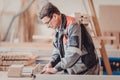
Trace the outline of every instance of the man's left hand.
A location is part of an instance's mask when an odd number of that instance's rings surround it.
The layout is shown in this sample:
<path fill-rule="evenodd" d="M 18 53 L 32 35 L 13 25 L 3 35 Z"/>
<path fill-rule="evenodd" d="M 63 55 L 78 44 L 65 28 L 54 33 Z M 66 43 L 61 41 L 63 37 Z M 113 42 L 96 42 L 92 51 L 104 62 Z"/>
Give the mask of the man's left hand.
<path fill-rule="evenodd" d="M 54 68 L 47 68 L 47 71 L 46 69 L 45 74 L 56 74 L 57 72 L 58 71 Z"/>

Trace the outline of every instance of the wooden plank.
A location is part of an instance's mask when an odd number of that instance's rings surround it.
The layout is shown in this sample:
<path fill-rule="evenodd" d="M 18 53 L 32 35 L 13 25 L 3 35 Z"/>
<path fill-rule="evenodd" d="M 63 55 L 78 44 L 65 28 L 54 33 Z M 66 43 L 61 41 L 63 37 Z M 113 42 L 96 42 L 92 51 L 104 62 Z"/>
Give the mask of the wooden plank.
<path fill-rule="evenodd" d="M 101 36 L 102 36 L 101 30 L 100 29 L 100 25 L 99 25 L 97 17 L 95 11 L 93 3 L 93 0 L 88 0 L 89 2 L 90 7 L 92 15 L 93 22 L 95 26 L 96 33 L 98 37 Z M 103 59 L 108 76 L 109 75 L 113 74 L 112 73 L 110 65 L 106 52 L 104 44 L 104 42 L 105 41 L 101 40 L 101 48 L 100 49 L 101 55 Z"/>
<path fill-rule="evenodd" d="M 0 15 L 2 13 L 4 15 L 13 15 L 17 13 L 14 11 L 0 11 Z"/>
<path fill-rule="evenodd" d="M 114 32 L 118 31 L 119 33 L 120 29 L 120 14 L 119 16 L 120 12 L 120 5 L 100 5 L 99 8 L 99 18 L 101 29 L 104 31 L 109 31 L 113 32 L 114 30 Z"/>
<path fill-rule="evenodd" d="M 36 0 L 35 3 L 32 4 L 31 7 L 22 14 L 19 19 L 20 23 L 19 24 L 19 29 L 18 33 L 19 31 L 18 35 L 20 39 L 20 42 L 32 42 L 33 41 L 32 37 L 34 33 L 34 29 L 36 22 L 35 24 L 36 15 L 35 17 L 36 10 L 35 12 L 36 8 L 35 10 L 37 3 L 36 1 L 38 0 Z M 21 8 L 22 7 L 23 7 L 30 1 L 28 0 L 22 0 Z"/>
<path fill-rule="evenodd" d="M 44 80 L 114 80 L 112 79 L 119 80 L 120 78 L 120 76 L 115 76 L 109 75 L 111 76 L 98 75 L 100 76 L 96 75 L 45 75 L 37 74 L 35 79 L 33 80 L 41 80 L 39 79 Z M 59 72 L 58 74 L 60 74 Z"/>
<path fill-rule="evenodd" d="M 0 45 L 0 47 L 7 48 L 12 48 L 17 49 L 15 48 L 24 49 L 42 49 L 40 48 L 44 49 L 48 50 L 46 49 L 52 49 L 53 47 L 52 43 L 36 43 L 32 42 L 34 43 L 29 42 L 15 43 L 5 42 L 1 42 Z"/>
<path fill-rule="evenodd" d="M 102 34 L 105 36 L 110 36 L 110 32 L 106 32 L 106 31 Z M 111 40 L 104 40 L 105 42 L 105 44 L 111 44 Z"/>
<path fill-rule="evenodd" d="M 115 38 L 117 39 L 113 40 L 113 44 L 116 45 L 120 44 L 119 43 L 119 32 L 113 32 L 113 36 L 117 37 Z"/>

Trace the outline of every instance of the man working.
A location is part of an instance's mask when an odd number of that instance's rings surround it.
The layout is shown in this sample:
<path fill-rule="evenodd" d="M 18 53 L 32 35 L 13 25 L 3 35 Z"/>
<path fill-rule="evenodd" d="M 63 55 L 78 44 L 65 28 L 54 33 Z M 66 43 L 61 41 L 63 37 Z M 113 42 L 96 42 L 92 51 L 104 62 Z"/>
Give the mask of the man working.
<path fill-rule="evenodd" d="M 42 6 L 42 8 L 39 13 L 39 17 L 43 23 L 47 25 L 49 29 L 50 28 L 51 28 L 55 30 L 55 35 L 53 41 L 54 49 L 52 54 L 51 59 L 48 64 L 44 67 L 41 73 L 44 74 L 54 74 L 60 71 L 64 71 L 65 73 L 72 74 L 91 74 L 95 75 L 99 74 L 99 63 L 98 58 L 96 55 L 96 51 L 91 37 L 87 31 L 83 24 L 81 24 L 79 25 L 75 20 L 75 18 L 68 16 L 65 15 L 60 12 L 57 7 L 52 4 L 53 3 L 48 2 L 46 5 Z"/>

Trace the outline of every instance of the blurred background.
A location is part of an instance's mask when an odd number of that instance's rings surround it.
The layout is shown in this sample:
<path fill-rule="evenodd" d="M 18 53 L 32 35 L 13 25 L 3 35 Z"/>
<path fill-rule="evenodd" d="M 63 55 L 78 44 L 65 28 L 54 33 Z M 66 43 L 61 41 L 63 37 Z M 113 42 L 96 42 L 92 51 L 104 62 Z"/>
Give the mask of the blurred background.
<path fill-rule="evenodd" d="M 38 18 L 37 14 L 39 11 L 39 5 L 41 5 L 41 0 L 36 0 L 32 2 L 31 0 L 0 0 L 0 39 L 1 41 L 16 42 L 33 42 L 37 41 L 38 42 L 45 41 L 41 39 L 43 38 L 46 42 L 46 38 L 51 39 L 51 37 L 54 33 L 55 32 L 51 29 L 49 29 L 43 24 L 39 21 L 39 16 Z M 116 1 L 110 0 L 93 0 L 96 13 L 100 24 L 100 28 L 102 29 L 102 32 L 119 32 L 120 30 L 119 24 L 120 18 L 120 16 L 118 15 L 120 12 L 120 0 L 114 0 Z M 88 2 L 88 0 L 61 0 L 57 1 L 53 0 L 48 0 L 50 1 L 58 7 L 62 13 L 67 14 L 65 15 L 75 16 L 75 13 L 87 14 L 91 17 L 91 13 L 90 8 Z M 29 4 L 29 8 L 27 10 L 26 8 Z M 38 41 L 38 37 L 37 35 L 39 35 L 39 39 Z M 36 37 L 36 35 L 37 36 L 37 40 Z M 49 41 L 48 39 L 47 41 Z"/>
<path fill-rule="evenodd" d="M 23 64 L 32 66 L 36 64 L 40 61 L 44 61 L 48 60 L 53 50 L 52 41 L 54 33 L 54 30 L 50 29 L 40 21 L 39 16 L 38 14 L 40 9 L 41 3 L 45 3 L 45 2 L 49 1 L 56 5 L 61 12 L 67 15 L 72 16 L 76 18 L 76 20 L 83 22 L 90 33 L 94 41 L 94 43 L 96 47 L 101 64 L 101 72 L 105 72 L 105 67 L 103 63 L 99 49 L 103 48 L 101 45 L 101 41 L 104 41 L 105 47 L 112 70 L 112 71 L 116 72 L 112 74 L 115 74 L 120 75 L 120 0 L 92 0 L 95 11 L 96 17 L 98 20 L 100 31 L 101 29 L 102 36 L 96 36 L 97 32 L 95 31 L 95 27 L 93 19 L 93 12 L 92 12 L 89 4 L 89 0 L 0 0 L 0 71 L 7 71 L 9 66 L 13 64 Z"/>

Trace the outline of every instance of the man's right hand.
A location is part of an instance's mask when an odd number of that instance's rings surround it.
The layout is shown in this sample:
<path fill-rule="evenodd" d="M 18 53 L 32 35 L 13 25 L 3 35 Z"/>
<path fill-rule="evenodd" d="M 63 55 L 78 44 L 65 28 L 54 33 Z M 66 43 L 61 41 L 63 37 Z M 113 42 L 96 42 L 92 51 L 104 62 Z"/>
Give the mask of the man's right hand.
<path fill-rule="evenodd" d="M 52 67 L 51 63 L 47 63 L 49 64 L 46 64 L 41 72 L 41 74 L 47 73 L 46 72 L 48 68 L 52 68 Z"/>

